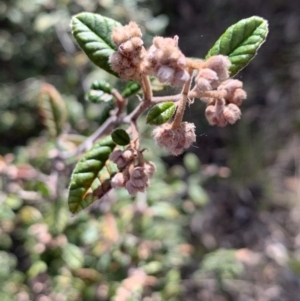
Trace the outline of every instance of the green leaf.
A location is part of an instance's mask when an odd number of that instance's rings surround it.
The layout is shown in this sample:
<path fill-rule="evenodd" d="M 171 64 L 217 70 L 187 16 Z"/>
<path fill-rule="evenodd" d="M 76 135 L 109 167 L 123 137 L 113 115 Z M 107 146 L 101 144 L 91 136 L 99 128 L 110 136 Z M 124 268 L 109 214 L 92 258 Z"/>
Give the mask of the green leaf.
<path fill-rule="evenodd" d="M 55 236 L 61 234 L 64 230 L 68 224 L 69 218 L 69 213 L 63 202 L 56 201 L 55 203 L 48 204 L 51 206 L 46 207 L 47 209 L 44 215 L 44 219 L 47 225 L 48 225 L 49 231 L 51 234 Z"/>
<path fill-rule="evenodd" d="M 131 82 L 127 83 L 127 84 L 122 92 L 122 96 L 125 98 L 127 98 L 131 96 L 136 94 L 140 89 L 141 88 L 140 84 L 139 84 L 136 82 Z"/>
<path fill-rule="evenodd" d="M 218 275 L 222 278 L 231 278 L 238 277 L 243 272 L 244 268 L 241 262 L 237 259 L 236 255 L 236 250 L 232 249 L 222 249 L 222 248 L 215 251 L 209 253 L 205 255 L 203 260 L 201 264 L 201 268 L 200 273 L 207 273 L 212 272 Z"/>
<path fill-rule="evenodd" d="M 89 91 L 87 95 L 87 99 L 92 102 L 95 103 L 108 103 L 112 102 L 113 98 L 113 95 L 111 94 L 112 88 L 110 84 L 103 80 L 98 80 L 93 82 Z"/>
<path fill-rule="evenodd" d="M 212 56 L 220 54 L 228 56 L 232 64 L 230 68 L 230 75 L 233 76 L 237 74 L 241 70 L 254 58 L 258 50 L 263 43 L 266 39 L 268 32 L 268 21 L 258 16 L 254 16 L 249 18 L 244 19 L 229 27 L 226 31 L 217 41 L 212 48 L 211 48 L 206 56 L 206 60 L 207 59 Z"/>
<path fill-rule="evenodd" d="M 49 84 L 44 84 L 38 96 L 38 105 L 40 113 L 43 119 L 43 122 L 49 133 L 51 137 L 57 137 L 61 134 L 63 126 L 66 120 L 67 115 L 67 111 L 65 103 L 60 94 L 55 88 L 55 87 Z"/>
<path fill-rule="evenodd" d="M 207 194 L 200 184 L 193 182 L 189 183 L 188 190 L 188 194 L 189 196 L 193 201 L 196 205 L 203 206 L 207 204 L 209 199 Z"/>
<path fill-rule="evenodd" d="M 69 266 L 73 269 L 78 269 L 82 267 L 84 262 L 84 257 L 83 253 L 80 248 L 73 244 L 68 243 L 67 245 L 63 246 L 62 251 L 62 257 L 63 259 L 67 264 Z"/>
<path fill-rule="evenodd" d="M 46 263 L 40 260 L 35 262 L 31 265 L 31 266 L 27 272 L 29 278 L 31 279 L 37 276 L 42 273 L 46 272 L 47 271 L 47 267 Z"/>
<path fill-rule="evenodd" d="M 152 107 L 149 111 L 147 115 L 147 123 L 153 125 L 160 125 L 167 122 L 173 115 L 176 109 L 175 103 L 171 102 L 164 102 L 156 105 Z"/>
<path fill-rule="evenodd" d="M 42 221 L 43 217 L 40 211 L 34 207 L 32 206 L 27 205 L 22 207 L 18 214 L 20 219 L 24 224 L 29 225 Z"/>
<path fill-rule="evenodd" d="M 113 151 L 115 144 L 110 137 L 108 137 L 96 143 L 81 159 L 77 164 L 73 172 L 69 189 L 68 203 L 70 211 L 75 214 L 86 208 L 102 196 L 111 189 L 110 180 L 113 175 L 117 170 L 116 166 L 111 162 L 106 162 L 111 152 Z"/>
<path fill-rule="evenodd" d="M 111 135 L 112 139 L 113 140 L 115 144 L 123 146 L 128 145 L 130 142 L 130 138 L 128 134 L 125 130 L 121 129 L 117 129 L 113 131 Z"/>
<path fill-rule="evenodd" d="M 98 14 L 84 12 L 74 16 L 72 19 L 72 32 L 75 38 L 82 49 L 87 55 L 92 62 L 101 68 L 114 75 L 119 76 L 110 69 L 109 59 L 110 55 L 118 49 L 111 39 L 111 35 L 114 28 L 122 26 L 120 23 L 112 19 L 103 16 Z"/>
<path fill-rule="evenodd" d="M 110 93 L 112 92 L 112 88 L 110 84 L 104 80 L 97 80 L 93 82 L 91 86 L 91 89 L 96 90 L 100 90 L 106 93 Z"/>
<path fill-rule="evenodd" d="M 199 160 L 198 156 L 193 153 L 186 153 L 184 156 L 183 161 L 184 165 L 190 174 L 191 173 L 199 173 L 201 167 L 200 166 L 201 164 Z"/>

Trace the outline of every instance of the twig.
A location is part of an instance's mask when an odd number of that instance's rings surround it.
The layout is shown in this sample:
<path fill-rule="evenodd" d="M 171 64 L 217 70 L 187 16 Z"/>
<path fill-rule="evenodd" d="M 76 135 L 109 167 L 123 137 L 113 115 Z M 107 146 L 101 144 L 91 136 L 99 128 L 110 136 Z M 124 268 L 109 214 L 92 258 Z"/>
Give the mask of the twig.
<path fill-rule="evenodd" d="M 60 159 L 64 160 L 77 155 L 90 149 L 97 139 L 109 133 L 112 129 L 121 124 L 129 124 L 133 126 L 140 115 L 141 115 L 150 107 L 155 104 L 167 101 L 171 101 L 176 102 L 180 100 L 182 94 L 172 95 L 171 96 L 153 97 L 152 91 L 148 77 L 143 77 L 141 80 L 141 84 L 144 94 L 143 98 L 139 105 L 129 114 L 126 116 L 121 116 L 122 113 L 126 105 L 126 101 L 116 89 L 113 89 L 112 93 L 115 97 L 117 108 L 107 120 L 90 136 L 72 152 L 60 152 L 58 155 Z M 138 133 L 135 133 L 137 137 L 138 137 Z"/>
<path fill-rule="evenodd" d="M 86 151 L 91 148 L 95 141 L 105 134 L 109 133 L 111 129 L 118 125 L 122 123 L 120 118 L 117 117 L 119 116 L 114 115 L 110 117 L 97 129 L 97 130 L 82 143 L 80 144 L 74 152 L 59 152 L 58 154 L 59 158 L 63 159 L 63 160 L 80 154 L 81 153 Z"/>

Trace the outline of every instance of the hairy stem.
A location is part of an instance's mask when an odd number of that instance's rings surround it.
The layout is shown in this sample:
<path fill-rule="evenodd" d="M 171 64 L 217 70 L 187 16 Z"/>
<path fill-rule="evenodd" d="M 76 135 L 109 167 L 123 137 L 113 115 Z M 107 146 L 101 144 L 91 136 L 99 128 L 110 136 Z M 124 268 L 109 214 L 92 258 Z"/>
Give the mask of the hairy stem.
<path fill-rule="evenodd" d="M 150 81 L 148 77 L 149 76 L 142 76 L 141 81 L 141 86 L 144 94 L 143 99 L 139 106 L 129 115 L 122 121 L 129 124 L 132 121 L 136 121 L 139 116 L 149 107 L 150 107 L 152 103 L 151 104 L 152 96 L 153 96 Z"/>
<path fill-rule="evenodd" d="M 186 105 L 191 84 L 192 80 L 192 69 L 190 68 L 189 70 L 190 78 L 185 84 L 182 90 L 181 95 L 174 120 L 173 119 L 172 128 L 174 129 L 179 128 L 182 122 L 183 117 Z"/>
<path fill-rule="evenodd" d="M 194 89 L 188 93 L 188 97 L 192 99 L 195 98 L 199 98 L 204 97 L 208 98 L 221 99 L 227 96 L 227 92 L 226 90 L 218 91 L 204 91 L 194 90 Z"/>

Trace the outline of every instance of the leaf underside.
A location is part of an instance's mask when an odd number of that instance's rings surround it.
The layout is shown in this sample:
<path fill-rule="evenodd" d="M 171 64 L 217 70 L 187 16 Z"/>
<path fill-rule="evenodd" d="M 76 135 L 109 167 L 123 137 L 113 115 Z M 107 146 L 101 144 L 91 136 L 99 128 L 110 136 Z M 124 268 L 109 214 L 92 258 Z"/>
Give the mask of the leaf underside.
<path fill-rule="evenodd" d="M 59 93 L 52 85 L 48 84 L 44 84 L 39 95 L 38 100 L 38 105 L 40 113 L 43 119 L 43 122 L 49 133 L 51 137 L 56 138 L 61 134 L 63 126 L 66 120 L 67 115 L 64 101 Z"/>
<path fill-rule="evenodd" d="M 69 193 L 68 200 L 69 210 L 74 214 L 79 212 L 89 206 L 97 200 L 99 199 L 111 189 L 110 180 L 113 175 L 118 171 L 116 165 L 108 160 L 109 155 L 114 150 L 115 145 L 111 139 L 111 137 L 108 137 L 96 143 L 81 159 L 77 164 L 74 170 L 71 178 L 71 182 L 69 186 Z"/>
<path fill-rule="evenodd" d="M 98 14 L 84 12 L 74 16 L 72 19 L 72 32 L 76 40 L 82 49 L 87 55 L 91 61 L 99 67 L 112 74 L 118 76 L 116 73 L 111 70 L 109 62 L 109 56 L 117 50 L 116 46 L 113 42 L 111 38 L 111 34 L 114 28 L 122 26 L 120 23 L 112 19 L 103 16 Z"/>
<path fill-rule="evenodd" d="M 258 16 L 254 16 L 249 18 L 244 19 L 229 27 L 221 37 L 217 41 L 207 54 L 206 59 L 212 56 L 220 54 L 228 56 L 232 64 L 229 69 L 231 77 L 235 75 L 245 67 L 249 64 L 249 63 L 256 55 L 258 50 L 263 43 L 266 39 L 268 32 L 268 22 L 264 19 Z"/>

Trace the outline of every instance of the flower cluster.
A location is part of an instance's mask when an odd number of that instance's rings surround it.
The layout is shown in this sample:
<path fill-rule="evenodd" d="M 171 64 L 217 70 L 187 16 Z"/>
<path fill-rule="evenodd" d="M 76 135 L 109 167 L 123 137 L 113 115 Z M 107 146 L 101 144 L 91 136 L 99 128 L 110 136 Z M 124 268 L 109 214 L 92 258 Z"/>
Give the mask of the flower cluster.
<path fill-rule="evenodd" d="M 160 82 L 174 86 L 183 86 L 181 97 L 177 104 L 177 109 L 173 122 L 164 124 L 154 129 L 153 136 L 157 144 L 170 150 L 173 155 L 179 155 L 193 143 L 196 139 L 194 124 L 182 121 L 186 103 L 192 103 L 195 98 L 200 99 L 206 103 L 205 115 L 210 125 L 224 126 L 235 123 L 241 116 L 240 106 L 246 97 L 246 93 L 243 89 L 243 83 L 238 80 L 230 79 L 230 69 L 231 63 L 228 57 L 221 55 L 212 56 L 205 61 L 189 59 L 185 57 L 178 47 L 178 37 L 171 38 L 155 37 L 152 44 L 147 51 L 143 46 L 141 31 L 136 23 L 132 22 L 127 26 L 115 28 L 112 34 L 112 38 L 119 50 L 110 56 L 110 61 L 112 68 L 122 79 L 135 79 L 139 81 L 150 75 L 155 76 Z M 117 164 L 121 172 L 115 175 L 113 182 L 113 186 L 126 187 L 130 194 L 134 194 L 138 191 L 144 191 L 149 184 L 149 178 L 152 174 L 148 170 L 150 165 L 153 171 L 153 164 L 145 163 L 136 165 L 132 164 L 139 154 L 131 149 L 124 151 L 117 151 L 112 154 L 111 160 Z M 194 87 L 190 88 L 192 71 L 197 71 L 194 81 Z M 147 101 L 151 101 L 152 92 L 143 92 L 150 97 Z M 145 84 L 142 89 L 148 89 Z"/>
<path fill-rule="evenodd" d="M 156 142 L 160 147 L 164 147 L 171 151 L 172 155 L 178 155 L 182 153 L 185 149 L 189 148 L 192 143 L 196 141 L 195 128 L 194 123 L 182 122 L 178 128 L 173 128 L 171 124 L 167 123 L 159 127 L 155 128 L 153 132 L 153 136 Z"/>
<path fill-rule="evenodd" d="M 116 27 L 113 31 L 112 35 L 112 39 L 118 47 L 118 51 L 113 53 L 110 57 L 110 62 L 112 70 L 119 74 L 120 77 L 126 80 L 138 80 L 141 72 L 141 63 L 143 59 L 145 52 L 143 45 L 142 34 L 140 29 L 135 22 L 130 22 L 129 24 L 123 27 Z"/>
<path fill-rule="evenodd" d="M 186 69 L 187 67 L 187 63 L 186 58 L 183 54 L 178 47 L 178 35 L 173 38 L 154 37 L 153 41 L 153 45 L 149 49 L 145 57 L 143 68 L 145 74 L 152 75 L 156 76 L 160 82 L 172 85 L 173 86 L 183 86 L 185 82 L 189 81 L 190 76 Z"/>
<path fill-rule="evenodd" d="M 189 95 L 200 98 L 207 103 L 207 107 L 205 113 L 206 118 L 211 125 L 226 126 L 227 123 L 234 124 L 241 116 L 241 112 L 238 106 L 242 105 L 242 100 L 246 99 L 246 92 L 242 89 L 243 84 L 240 80 L 229 79 L 229 68 L 231 63 L 227 57 L 222 55 L 211 56 L 206 62 L 204 62 L 195 79 L 195 86 Z"/>
<path fill-rule="evenodd" d="M 185 82 L 189 80 L 190 76 L 187 70 L 187 62 L 185 57 L 178 47 L 178 35 L 173 38 L 154 37 L 153 44 L 147 52 L 143 46 L 142 35 L 141 31 L 136 23 L 130 22 L 129 24 L 123 27 L 118 27 L 113 30 L 112 39 L 118 47 L 118 51 L 113 53 L 110 57 L 110 63 L 113 71 L 119 74 L 122 79 L 129 80 L 138 80 L 141 75 L 154 75 L 163 83 L 169 84 L 173 86 L 183 86 Z"/>
<path fill-rule="evenodd" d="M 125 187 L 129 193 L 129 194 L 134 195 L 139 191 L 143 193 L 150 183 L 149 180 L 152 177 L 155 170 L 155 165 L 151 162 L 144 162 L 141 151 L 136 150 L 129 147 L 125 151 L 120 150 L 116 150 L 112 152 L 109 159 L 116 164 L 120 171 L 113 177 L 111 183 L 113 187 Z"/>

